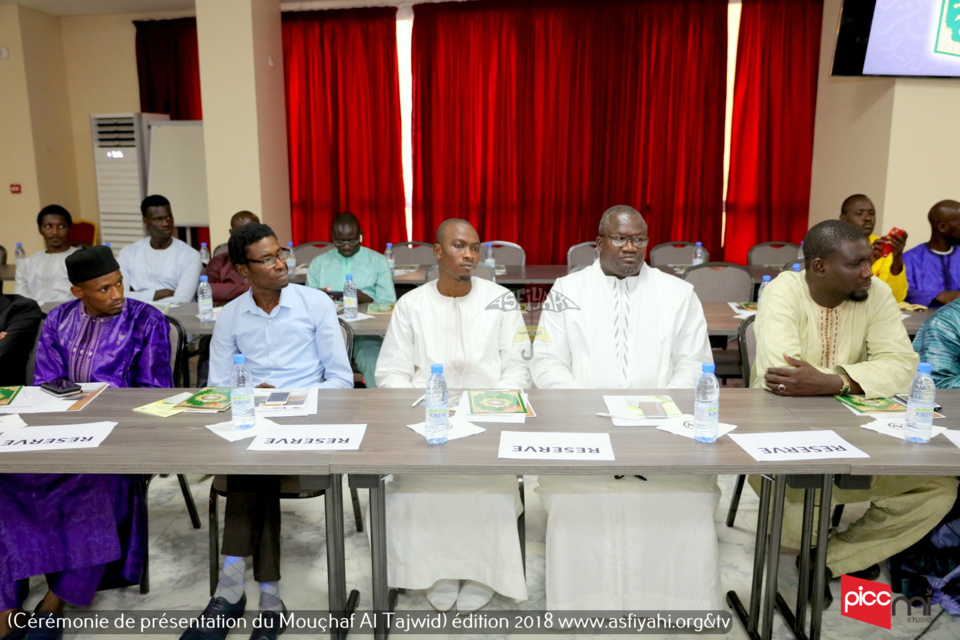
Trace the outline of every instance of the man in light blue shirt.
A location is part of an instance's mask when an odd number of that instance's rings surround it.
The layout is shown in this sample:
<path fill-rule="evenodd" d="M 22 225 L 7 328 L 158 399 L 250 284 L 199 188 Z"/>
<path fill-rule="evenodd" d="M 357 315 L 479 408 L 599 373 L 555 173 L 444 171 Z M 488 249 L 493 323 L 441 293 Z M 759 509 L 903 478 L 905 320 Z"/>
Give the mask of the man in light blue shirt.
<path fill-rule="evenodd" d="M 234 354 L 245 354 L 254 385 L 263 388 L 353 388 L 353 376 L 334 306 L 326 294 L 303 286 L 288 286 L 287 260 L 289 249 L 282 248 L 270 226 L 249 223 L 229 237 L 230 258 L 238 272 L 250 282 L 251 289 L 223 307 L 216 324 L 211 343 L 209 383 L 215 386 L 229 386 Z M 253 556 L 254 577 L 260 584 L 260 619 L 251 638 L 255 640 L 272 640 L 281 632 L 283 605 L 279 593 L 280 529 L 279 476 L 228 476 L 222 552 L 226 557 L 216 592 L 201 617 L 208 620 L 186 632 L 181 638 L 189 640 L 225 638 L 232 621 L 243 615 L 246 601 L 243 580 L 246 556 Z"/>
<path fill-rule="evenodd" d="M 358 303 L 394 303 L 397 299 L 394 286 L 393 276 L 386 258 L 381 254 L 362 246 L 362 233 L 358 219 L 351 213 L 346 212 L 336 215 L 332 223 L 331 236 L 338 251 L 328 251 L 315 258 L 310 264 L 307 276 L 307 286 L 332 291 L 342 291 L 347 274 L 352 274 L 358 293 Z M 356 336 L 354 344 L 354 358 L 369 388 L 375 387 L 375 370 L 383 338 L 378 336 Z"/>

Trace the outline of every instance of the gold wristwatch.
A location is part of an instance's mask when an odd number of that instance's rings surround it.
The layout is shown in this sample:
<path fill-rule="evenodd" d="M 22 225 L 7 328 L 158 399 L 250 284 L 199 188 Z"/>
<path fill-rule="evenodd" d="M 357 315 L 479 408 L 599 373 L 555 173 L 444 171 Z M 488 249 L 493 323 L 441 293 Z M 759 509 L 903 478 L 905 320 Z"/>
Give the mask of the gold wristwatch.
<path fill-rule="evenodd" d="M 852 381 L 850 377 L 844 372 L 839 372 L 839 376 L 843 385 L 839 395 L 847 395 L 850 393 L 852 385 Z"/>

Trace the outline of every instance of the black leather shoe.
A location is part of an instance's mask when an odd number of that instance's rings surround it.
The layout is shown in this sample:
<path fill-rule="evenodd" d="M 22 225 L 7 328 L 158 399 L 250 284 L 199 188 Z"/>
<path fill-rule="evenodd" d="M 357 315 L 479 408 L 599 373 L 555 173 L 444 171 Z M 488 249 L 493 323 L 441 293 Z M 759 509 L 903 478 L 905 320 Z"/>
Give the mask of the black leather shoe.
<path fill-rule="evenodd" d="M 880 577 L 881 569 L 880 564 L 875 564 L 863 570 L 846 574 L 852 577 L 873 581 Z"/>
<path fill-rule="evenodd" d="M 277 640 L 277 637 L 284 632 L 286 628 L 285 619 L 288 613 L 286 606 L 282 602 L 282 609 L 283 619 L 279 613 L 270 611 L 264 612 L 260 612 L 258 618 L 254 623 L 254 630 L 250 637 L 250 640 Z"/>
<path fill-rule="evenodd" d="M 63 633 L 63 629 L 54 626 L 46 627 L 47 623 L 53 625 L 53 622 L 48 623 L 45 621 L 63 617 L 53 612 L 38 613 L 34 616 L 36 628 L 29 629 L 25 636 L 25 640 L 61 640 Z"/>
<path fill-rule="evenodd" d="M 222 597 L 212 598 L 200 616 L 201 623 L 191 623 L 191 628 L 182 634 L 180 640 L 223 640 L 229 632 L 231 626 L 228 621 L 234 621 L 242 617 L 245 610 L 246 596 L 245 593 L 236 604 L 232 604 Z"/>

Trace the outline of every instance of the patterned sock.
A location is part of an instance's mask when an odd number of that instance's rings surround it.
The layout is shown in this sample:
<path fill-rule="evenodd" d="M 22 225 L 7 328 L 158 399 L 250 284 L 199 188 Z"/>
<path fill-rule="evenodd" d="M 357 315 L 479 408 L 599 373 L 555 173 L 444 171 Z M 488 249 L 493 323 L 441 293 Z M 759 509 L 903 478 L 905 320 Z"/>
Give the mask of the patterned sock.
<path fill-rule="evenodd" d="M 282 613 L 283 604 L 280 595 L 278 582 L 259 582 L 260 589 L 259 608 L 260 612 L 271 612 Z"/>
<path fill-rule="evenodd" d="M 226 556 L 214 597 L 222 597 L 232 604 L 239 602 L 243 595 L 244 591 L 244 584 L 245 562 L 244 558 L 232 556 Z"/>

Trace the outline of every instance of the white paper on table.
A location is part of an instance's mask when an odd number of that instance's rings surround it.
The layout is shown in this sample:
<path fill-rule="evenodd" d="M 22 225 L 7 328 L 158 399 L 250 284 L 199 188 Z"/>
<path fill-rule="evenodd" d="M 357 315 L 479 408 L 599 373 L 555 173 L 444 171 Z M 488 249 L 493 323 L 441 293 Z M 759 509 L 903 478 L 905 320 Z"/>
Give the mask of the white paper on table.
<path fill-rule="evenodd" d="M 464 419 L 455 417 L 449 419 L 450 428 L 448 434 L 448 440 L 453 440 L 478 434 L 487 430 L 474 424 Z M 406 425 L 411 429 L 425 438 L 426 438 L 424 421 L 419 423 Z"/>
<path fill-rule="evenodd" d="M 694 416 L 689 414 L 685 414 L 679 417 L 661 420 L 657 428 L 664 431 L 689 438 L 694 438 Z M 736 424 L 718 423 L 718 438 L 723 436 L 737 428 Z"/>
<path fill-rule="evenodd" d="M 296 425 L 286 426 L 272 433 L 258 436 L 248 447 L 247 451 L 311 451 L 334 450 L 356 450 L 360 447 L 367 425 L 363 424 L 316 424 L 314 425 Z"/>
<path fill-rule="evenodd" d="M 318 391 L 316 387 L 305 389 L 254 389 L 255 398 L 267 398 L 271 393 L 279 391 L 287 391 L 292 396 L 306 395 L 305 401 L 301 404 L 288 404 L 277 406 L 264 406 L 262 403 L 256 406 L 256 415 L 266 417 L 303 417 L 318 414 Z"/>
<path fill-rule="evenodd" d="M 943 435 L 956 445 L 958 447 L 960 447 L 960 431 L 956 430 L 947 430 L 943 432 Z"/>
<path fill-rule="evenodd" d="M 607 412 L 617 417 L 611 418 L 613 426 L 622 427 L 658 427 L 670 418 L 644 417 L 633 417 L 632 411 L 627 403 L 627 399 L 632 397 L 635 398 L 638 396 L 624 396 L 604 395 L 603 398 L 607 408 Z"/>
<path fill-rule="evenodd" d="M 492 422 L 497 423 L 520 424 L 525 423 L 526 414 L 474 414 L 470 412 L 468 391 L 464 391 L 461 396 L 460 401 L 456 409 L 456 417 L 468 420 L 472 422 Z M 523 392 L 522 396 L 528 408 L 535 416 L 535 412 L 530 404 L 527 394 Z"/>
<path fill-rule="evenodd" d="M 2 433 L 27 426 L 25 422 L 20 418 L 18 414 L 10 414 L 12 415 L 0 416 L 0 433 Z"/>
<path fill-rule="evenodd" d="M 831 430 L 776 432 L 744 434 L 730 434 L 731 438 L 758 462 L 844 458 L 870 458 L 868 454 L 855 447 Z"/>
<path fill-rule="evenodd" d="M 25 427 L 10 432 L 0 438 L 0 453 L 32 451 L 40 451 L 99 447 L 116 425 L 116 422 L 96 422 L 94 423 L 47 426 Z"/>
<path fill-rule="evenodd" d="M 571 433 L 549 432 L 522 432 L 502 431 L 501 436 L 498 457 L 516 459 L 563 460 L 615 460 L 614 454 L 608 433 Z"/>
<path fill-rule="evenodd" d="M 740 307 L 739 303 L 735 302 L 728 302 L 728 304 L 734 313 L 735 317 L 741 319 L 745 319 L 756 315 L 757 311 L 744 309 Z"/>
<path fill-rule="evenodd" d="M 367 314 L 358 312 L 358 313 L 356 318 L 348 318 L 344 315 L 339 316 L 347 322 L 353 322 L 370 319 L 374 318 L 374 316 Z"/>
<path fill-rule="evenodd" d="M 911 314 L 903 313 L 901 313 L 901 320 L 911 317 Z"/>
<path fill-rule="evenodd" d="M 876 418 L 876 419 L 860 426 L 863 428 L 905 440 L 905 431 L 906 415 L 902 416 Z M 947 431 L 946 427 L 932 426 L 931 438 Z"/>
<path fill-rule="evenodd" d="M 0 413 L 43 413 L 68 411 L 73 404 L 77 402 L 78 397 L 59 398 L 44 391 L 39 387 L 25 386 L 10 405 L 0 407 Z M 82 391 L 91 391 L 109 385 L 99 382 L 79 383 Z"/>
<path fill-rule="evenodd" d="M 233 442 L 271 432 L 283 426 L 257 414 L 255 423 L 253 427 L 246 429 L 238 429 L 233 425 L 232 420 L 205 426 L 213 433 L 231 442 Z"/>

